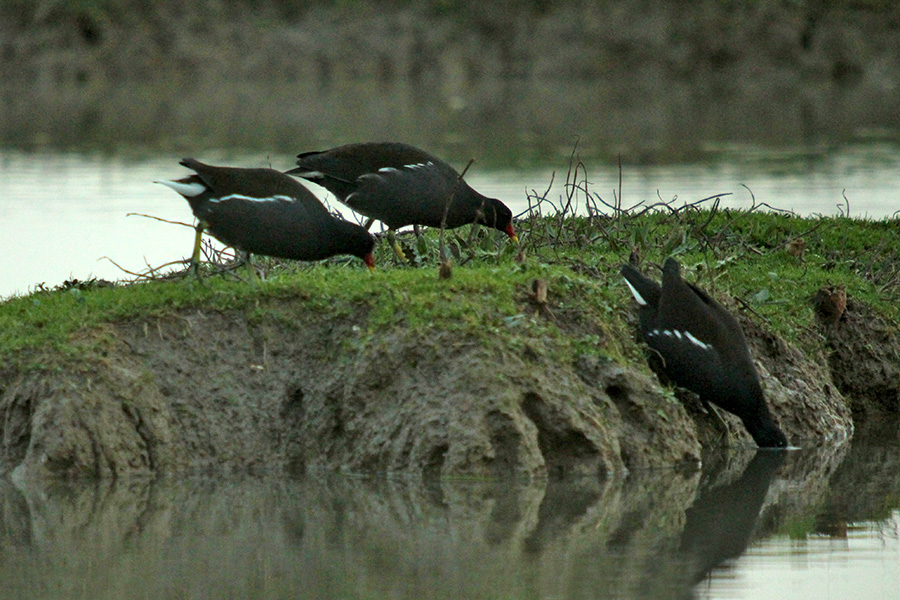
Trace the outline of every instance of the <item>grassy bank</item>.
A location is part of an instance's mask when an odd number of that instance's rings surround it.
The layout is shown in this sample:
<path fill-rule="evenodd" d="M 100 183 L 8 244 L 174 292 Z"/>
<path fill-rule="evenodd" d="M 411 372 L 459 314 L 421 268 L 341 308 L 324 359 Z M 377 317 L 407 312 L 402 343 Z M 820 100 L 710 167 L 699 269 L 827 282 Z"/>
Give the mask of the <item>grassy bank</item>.
<path fill-rule="evenodd" d="M 704 206 L 639 208 L 604 216 L 588 209 L 589 216 L 575 217 L 563 207 L 550 207 L 547 200 L 534 199 L 532 216 L 519 222 L 521 245 L 518 249 L 484 229 L 462 230 L 448 236 L 448 253 L 455 263 L 450 280 L 438 278 L 438 237 L 434 231 L 417 242 L 411 234 L 402 238 L 413 258 L 412 266 L 395 265 L 386 243 L 378 247 L 378 270 L 371 275 L 355 263 L 305 265 L 260 261 L 269 279 L 256 284 L 230 276 L 208 275 L 200 282 L 159 278 L 111 286 L 89 281 L 7 300 L 0 304 L 0 363 L 14 365 L 39 350 L 54 348 L 69 356 L 83 346 L 71 342 L 106 323 L 138 317 L 171 316 L 186 310 L 245 311 L 248 319 L 290 319 L 295 310 L 341 318 L 363 317 L 364 336 L 374 338 L 384 327 L 401 326 L 415 332 L 449 331 L 474 336 L 498 336 L 514 347 L 535 349 L 552 340 L 555 352 L 600 352 L 622 358 L 634 350 L 627 321 L 633 307 L 617 273 L 619 265 L 632 254 L 656 277 L 653 266 L 669 255 L 676 256 L 686 268 L 686 277 L 720 296 L 732 296 L 777 335 L 812 351 L 822 342 L 814 330 L 813 295 L 824 286 L 845 286 L 849 299 L 869 306 L 892 323 L 900 322 L 900 258 L 896 249 L 897 220 L 870 221 L 844 218 L 802 218 L 772 211 L 723 211 L 711 201 Z M 532 291 L 535 279 L 547 282 L 547 303 Z M 564 210 L 540 217 L 551 208 Z"/>
<path fill-rule="evenodd" d="M 588 347 L 609 325 L 608 316 L 624 305 L 619 287 L 605 286 L 566 267 L 544 264 L 520 265 L 511 260 L 497 264 L 482 263 L 455 269 L 452 279 L 439 281 L 435 268 L 384 267 L 370 275 L 364 269 L 318 265 L 297 269 L 256 284 L 212 275 L 200 283 L 189 281 L 151 281 L 128 286 L 57 289 L 5 301 L 0 307 L 0 355 L 7 364 L 36 350 L 54 348 L 69 356 L 79 353 L 81 333 L 99 328 L 105 323 L 139 317 L 168 317 L 190 309 L 245 312 L 248 320 L 289 321 L 296 312 L 306 312 L 328 318 L 365 318 L 364 338 L 375 338 L 382 329 L 400 326 L 416 333 L 438 331 L 477 336 L 499 336 L 515 347 L 539 344 L 544 340 L 560 338 L 559 321 L 564 317 L 567 327 L 578 327 L 578 334 L 568 342 L 572 348 Z M 531 299 L 531 282 L 538 277 L 549 282 L 549 296 L 560 315 L 545 319 L 539 315 L 540 305 Z M 618 344 L 610 350 L 620 354 Z"/>

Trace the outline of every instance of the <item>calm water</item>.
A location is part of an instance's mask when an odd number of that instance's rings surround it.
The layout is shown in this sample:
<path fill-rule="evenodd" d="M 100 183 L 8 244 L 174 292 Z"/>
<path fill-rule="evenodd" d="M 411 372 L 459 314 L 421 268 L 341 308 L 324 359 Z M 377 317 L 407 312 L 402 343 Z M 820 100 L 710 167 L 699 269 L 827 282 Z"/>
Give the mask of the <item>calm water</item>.
<path fill-rule="evenodd" d="M 900 459 L 895 426 L 886 443 L 873 444 L 858 438 L 842 446 L 787 452 L 766 452 L 707 457 L 703 472 L 652 471 L 610 481 L 576 480 L 527 485 L 496 482 L 432 482 L 310 474 L 298 479 L 268 477 L 186 478 L 72 486 L 30 486 L 0 480 L 0 596 L 7 599 L 274 598 L 523 598 L 574 599 L 601 598 L 868 599 L 895 598 L 900 585 Z"/>
<path fill-rule="evenodd" d="M 182 177 L 187 171 L 177 164 L 178 156 L 154 156 L 127 159 L 89 154 L 0 150 L 0 293 L 0 298 L 29 292 L 42 283 L 52 287 L 68 279 L 98 277 L 114 280 L 131 278 L 123 269 L 134 272 L 184 258 L 191 252 L 193 230 L 130 214 L 137 213 L 190 224 L 193 218 L 184 199 L 153 182 L 158 179 Z M 771 151 L 742 147 L 724 147 L 710 153 L 707 162 L 667 165 L 623 165 L 622 193 L 625 206 L 665 199 L 691 202 L 717 194 L 733 194 L 723 198 L 725 206 L 750 207 L 752 191 L 756 201 L 803 214 L 846 214 L 879 218 L 900 210 L 900 148 L 893 144 L 873 142 L 836 149 L 798 149 Z M 540 195 L 559 204 L 569 164 L 568 152 L 516 170 L 481 170 L 476 162 L 467 180 L 483 193 L 500 198 L 518 212 L 526 210 L 529 195 Z M 618 167 L 585 159 L 591 190 L 611 203 L 618 184 Z M 226 156 L 211 154 L 198 157 L 214 163 L 242 166 L 270 166 L 284 170 L 292 165 L 292 156 Z M 465 159 L 453 162 L 461 169 Z"/>

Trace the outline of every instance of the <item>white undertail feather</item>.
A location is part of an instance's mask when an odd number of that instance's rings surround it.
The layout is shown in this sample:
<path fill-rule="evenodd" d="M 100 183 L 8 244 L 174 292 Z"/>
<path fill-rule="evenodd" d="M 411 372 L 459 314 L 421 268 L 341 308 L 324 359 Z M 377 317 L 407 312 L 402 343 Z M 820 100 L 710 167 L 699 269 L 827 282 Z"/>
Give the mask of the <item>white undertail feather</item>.
<path fill-rule="evenodd" d="M 630 290 L 634 297 L 637 303 L 641 306 L 646 306 L 647 302 L 643 298 L 632 284 L 626 279 L 625 280 L 626 284 Z"/>
<path fill-rule="evenodd" d="M 290 174 L 297 177 L 307 179 L 323 179 L 325 176 L 323 172 L 315 170 L 311 171 L 303 172 L 295 172 Z"/>
<path fill-rule="evenodd" d="M 201 194 L 207 190 L 206 186 L 199 182 L 185 183 L 177 181 L 157 181 L 154 183 L 159 183 L 168 187 L 185 197 L 194 197 Z"/>

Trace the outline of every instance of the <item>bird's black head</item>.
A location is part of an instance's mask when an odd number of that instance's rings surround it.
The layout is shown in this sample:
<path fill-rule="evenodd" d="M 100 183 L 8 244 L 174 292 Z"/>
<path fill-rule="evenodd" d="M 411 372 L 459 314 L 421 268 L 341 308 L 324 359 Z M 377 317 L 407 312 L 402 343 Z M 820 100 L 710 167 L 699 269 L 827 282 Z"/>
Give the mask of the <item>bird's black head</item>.
<path fill-rule="evenodd" d="M 788 444 L 787 438 L 783 432 L 774 421 L 767 409 L 763 406 L 763 411 L 755 417 L 743 418 L 742 419 L 749 433 L 760 448 L 786 448 Z"/>
<path fill-rule="evenodd" d="M 518 238 L 513 227 L 512 220 L 512 212 L 504 203 L 496 199 L 490 198 L 485 198 L 484 204 L 478 215 L 477 223 L 489 227 L 494 228 L 505 233 L 516 242 L 518 242 Z"/>
<path fill-rule="evenodd" d="M 786 448 L 788 444 L 787 438 L 781 429 L 773 423 L 772 423 L 754 432 L 751 432 L 754 439 L 760 448 Z"/>
<path fill-rule="evenodd" d="M 335 253 L 352 255 L 362 259 L 371 271 L 374 267 L 373 251 L 375 246 L 375 238 L 364 228 L 354 223 L 335 218 L 333 239 L 337 245 L 332 248 Z"/>
<path fill-rule="evenodd" d="M 730 399 L 728 405 L 722 407 L 738 416 L 744 424 L 748 432 L 760 448 L 785 448 L 789 445 L 786 436 L 775 422 L 769 409 L 755 369 L 750 362 L 742 367 L 728 372 L 728 378 L 730 385 Z M 712 403 L 717 403 L 715 399 L 711 399 Z"/>
<path fill-rule="evenodd" d="M 373 252 L 375 244 L 375 238 L 361 227 L 362 232 L 358 232 L 352 241 L 354 248 L 352 255 L 356 256 L 362 259 L 370 271 L 374 269 L 374 256 Z"/>

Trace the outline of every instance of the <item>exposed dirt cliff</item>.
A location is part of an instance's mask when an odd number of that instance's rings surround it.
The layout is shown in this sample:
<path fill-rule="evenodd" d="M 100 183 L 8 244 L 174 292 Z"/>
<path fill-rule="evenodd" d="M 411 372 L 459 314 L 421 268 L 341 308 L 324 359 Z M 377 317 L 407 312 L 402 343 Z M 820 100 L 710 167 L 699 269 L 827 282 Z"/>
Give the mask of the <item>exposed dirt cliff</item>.
<path fill-rule="evenodd" d="M 278 298 L 279 318 L 259 317 L 259 311 L 186 309 L 165 316 L 128 319 L 80 333 L 74 344 L 78 357 L 36 356 L 31 360 L 55 367 L 6 373 L 0 382 L 4 471 L 16 470 L 20 476 L 105 477 L 186 470 L 305 469 L 393 472 L 422 476 L 538 476 L 578 473 L 597 476 L 636 469 L 698 462 L 702 444 L 752 444 L 736 417 L 709 414 L 685 393 L 676 400 L 642 365 L 628 366 L 594 354 L 559 357 L 539 338 L 511 349 L 500 335 L 471 336 L 438 329 L 414 331 L 397 324 L 366 337 L 367 311 L 341 317 L 317 315 Z M 774 415 L 794 445 L 848 436 L 853 428 L 849 410 L 823 361 L 811 359 L 745 318 L 745 325 Z"/>

